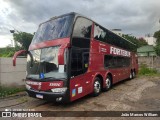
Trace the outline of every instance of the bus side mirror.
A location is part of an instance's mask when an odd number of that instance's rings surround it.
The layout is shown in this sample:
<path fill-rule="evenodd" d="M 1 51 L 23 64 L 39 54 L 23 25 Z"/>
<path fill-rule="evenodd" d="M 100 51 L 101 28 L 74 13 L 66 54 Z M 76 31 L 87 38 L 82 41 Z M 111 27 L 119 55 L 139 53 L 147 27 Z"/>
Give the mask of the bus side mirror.
<path fill-rule="evenodd" d="M 13 57 L 13 66 L 16 66 L 16 60 L 17 56 L 18 56 L 23 53 L 27 53 L 27 51 L 25 50 L 21 50 L 17 52 L 16 52 Z"/>

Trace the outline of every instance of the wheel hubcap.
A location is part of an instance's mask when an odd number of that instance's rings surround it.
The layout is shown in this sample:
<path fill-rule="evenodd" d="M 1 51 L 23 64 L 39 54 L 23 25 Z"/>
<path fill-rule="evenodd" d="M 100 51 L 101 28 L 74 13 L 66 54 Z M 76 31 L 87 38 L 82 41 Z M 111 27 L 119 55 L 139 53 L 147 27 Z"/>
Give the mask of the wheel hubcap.
<path fill-rule="evenodd" d="M 100 91 L 100 87 L 101 87 L 99 82 L 97 80 L 94 84 L 94 89 L 96 93 L 99 93 Z"/>
<path fill-rule="evenodd" d="M 130 79 L 132 79 L 132 73 L 130 73 Z"/>
<path fill-rule="evenodd" d="M 135 77 L 135 72 L 133 72 L 133 77 Z"/>
<path fill-rule="evenodd" d="M 107 78 L 106 81 L 106 87 L 109 88 L 110 88 L 110 83 L 111 85 L 109 78 Z"/>

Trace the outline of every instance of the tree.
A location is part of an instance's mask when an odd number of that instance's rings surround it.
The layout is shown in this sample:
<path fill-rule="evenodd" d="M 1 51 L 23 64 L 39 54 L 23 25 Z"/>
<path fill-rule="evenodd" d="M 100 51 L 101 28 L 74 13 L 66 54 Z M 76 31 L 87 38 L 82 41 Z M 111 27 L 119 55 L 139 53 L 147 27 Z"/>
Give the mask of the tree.
<path fill-rule="evenodd" d="M 13 33 L 13 37 L 15 42 L 15 47 L 19 49 L 23 49 L 28 50 L 28 49 L 33 37 L 33 34 L 24 32 L 20 32 L 16 33 Z"/>
<path fill-rule="evenodd" d="M 155 50 L 158 56 L 160 56 L 160 29 L 158 32 L 157 30 L 154 34 L 155 39 L 156 37 L 156 43 Z"/>
<path fill-rule="evenodd" d="M 136 49 L 142 46 L 147 45 L 149 44 L 144 40 L 146 39 L 141 38 L 137 39 L 136 37 L 128 35 L 124 35 L 121 37 L 123 37 L 130 41 L 136 45 Z"/>
<path fill-rule="evenodd" d="M 136 40 L 138 40 L 138 48 L 142 46 L 148 45 L 148 44 L 144 38 L 140 38 Z"/>
<path fill-rule="evenodd" d="M 28 33 L 24 32 L 20 32 L 14 33 L 14 30 L 13 32 L 13 37 L 16 44 L 15 43 L 15 48 L 10 46 L 10 45 L 4 48 L 0 48 L 0 57 L 12 57 L 16 51 L 23 49 L 28 50 L 30 44 L 33 37 L 33 34 Z"/>

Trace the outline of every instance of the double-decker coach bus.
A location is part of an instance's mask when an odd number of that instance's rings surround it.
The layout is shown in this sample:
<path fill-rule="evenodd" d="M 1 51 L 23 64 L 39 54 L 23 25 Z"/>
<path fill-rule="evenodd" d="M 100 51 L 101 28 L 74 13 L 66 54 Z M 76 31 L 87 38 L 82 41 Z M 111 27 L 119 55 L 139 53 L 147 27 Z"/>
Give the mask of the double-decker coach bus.
<path fill-rule="evenodd" d="M 94 96 L 98 96 L 102 91 L 106 91 L 110 89 L 112 85 L 122 80 L 129 78 L 131 79 L 134 78 L 138 70 L 137 56 L 134 52 L 135 45 L 129 41 L 115 34 L 109 30 L 105 28 L 91 20 L 83 16 L 76 13 L 71 13 L 60 16 L 52 18 L 44 23 L 40 24 L 38 29 L 34 36 L 29 48 L 28 51 L 22 50 L 16 52 L 13 58 L 13 65 L 16 66 L 16 57 L 23 53 L 27 53 L 27 73 L 25 81 L 26 89 L 29 96 L 32 97 L 48 100 L 60 102 L 68 102 L 73 101 L 89 94 L 91 94 Z"/>

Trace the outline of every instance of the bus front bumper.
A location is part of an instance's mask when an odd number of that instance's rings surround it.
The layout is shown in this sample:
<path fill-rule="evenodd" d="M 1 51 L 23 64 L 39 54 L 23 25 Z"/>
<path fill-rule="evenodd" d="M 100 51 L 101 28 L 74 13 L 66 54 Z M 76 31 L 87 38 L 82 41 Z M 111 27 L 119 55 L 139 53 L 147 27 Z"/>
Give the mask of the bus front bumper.
<path fill-rule="evenodd" d="M 42 99 L 49 101 L 57 102 L 61 102 L 68 103 L 69 101 L 69 94 L 68 93 L 70 92 L 67 91 L 63 93 L 58 93 L 48 92 L 40 91 L 30 90 L 26 90 L 26 91 L 30 97 L 32 97 Z"/>

